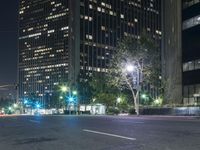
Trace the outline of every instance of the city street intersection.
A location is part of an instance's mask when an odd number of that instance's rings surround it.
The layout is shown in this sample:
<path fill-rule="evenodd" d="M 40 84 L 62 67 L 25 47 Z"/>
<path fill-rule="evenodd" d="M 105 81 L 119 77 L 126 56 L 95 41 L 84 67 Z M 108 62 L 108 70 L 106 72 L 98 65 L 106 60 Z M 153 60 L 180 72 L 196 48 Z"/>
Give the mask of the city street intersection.
<path fill-rule="evenodd" d="M 4 117 L 0 117 L 0 150 L 77 150 L 200 150 L 200 132 L 199 128 L 200 124 L 200 119 L 192 117 L 172 117 L 150 116 L 141 116 L 139 117 L 131 116 L 62 116 L 8 116 Z"/>

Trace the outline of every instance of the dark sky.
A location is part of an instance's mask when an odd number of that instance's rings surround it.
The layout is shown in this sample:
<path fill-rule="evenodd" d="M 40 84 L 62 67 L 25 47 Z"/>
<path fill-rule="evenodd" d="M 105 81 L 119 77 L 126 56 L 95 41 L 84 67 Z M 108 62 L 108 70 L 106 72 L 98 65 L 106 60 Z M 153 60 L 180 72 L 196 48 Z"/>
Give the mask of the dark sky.
<path fill-rule="evenodd" d="M 0 85 L 5 84 L 11 84 L 16 82 L 17 78 L 17 39 L 18 25 L 17 21 L 18 15 L 18 0 L 1 0 L 0 11 Z"/>

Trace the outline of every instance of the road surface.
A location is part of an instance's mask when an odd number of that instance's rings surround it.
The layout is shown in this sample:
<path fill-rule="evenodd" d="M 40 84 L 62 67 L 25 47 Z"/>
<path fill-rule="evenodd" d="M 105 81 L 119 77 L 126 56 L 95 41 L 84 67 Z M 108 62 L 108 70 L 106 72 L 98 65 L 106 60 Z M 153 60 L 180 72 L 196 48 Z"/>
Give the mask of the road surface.
<path fill-rule="evenodd" d="M 105 116 L 11 116 L 9 117 L 0 117 L 0 150 L 200 150 L 200 119 L 195 118 L 177 117 L 145 117 Z"/>

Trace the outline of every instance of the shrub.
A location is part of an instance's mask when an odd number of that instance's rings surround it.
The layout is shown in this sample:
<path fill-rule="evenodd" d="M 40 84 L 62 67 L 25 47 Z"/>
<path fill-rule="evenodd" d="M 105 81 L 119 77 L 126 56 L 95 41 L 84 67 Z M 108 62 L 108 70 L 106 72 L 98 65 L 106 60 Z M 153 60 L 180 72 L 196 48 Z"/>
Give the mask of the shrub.
<path fill-rule="evenodd" d="M 133 107 L 129 108 L 129 112 L 128 110 L 129 114 L 133 115 L 136 114 L 135 109 Z"/>
<path fill-rule="evenodd" d="M 113 107 L 109 107 L 111 108 L 108 108 L 108 114 L 113 115 L 118 115 L 120 113 L 119 109 Z"/>

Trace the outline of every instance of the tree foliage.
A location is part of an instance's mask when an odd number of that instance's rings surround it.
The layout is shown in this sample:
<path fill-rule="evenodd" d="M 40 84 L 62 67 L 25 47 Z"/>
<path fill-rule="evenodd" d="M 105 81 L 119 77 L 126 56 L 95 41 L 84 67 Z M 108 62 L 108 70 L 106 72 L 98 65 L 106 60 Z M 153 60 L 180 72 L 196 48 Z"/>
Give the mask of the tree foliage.
<path fill-rule="evenodd" d="M 127 37 L 118 43 L 116 50 L 112 58 L 110 67 L 109 72 L 110 80 L 112 84 L 113 85 L 117 86 L 121 86 L 121 88 L 125 88 L 126 86 L 129 90 L 129 84 L 128 86 L 126 82 L 127 78 L 127 74 L 126 69 L 127 64 L 131 64 L 137 67 L 142 73 L 143 83 L 148 83 L 153 85 L 157 84 L 158 78 L 159 80 L 160 70 L 160 59 L 159 50 L 155 45 L 151 38 L 150 39 L 147 35 L 143 35 L 140 39 L 136 40 L 130 37 Z"/>
<path fill-rule="evenodd" d="M 113 85 L 123 89 L 127 89 L 131 90 L 136 108 L 136 104 L 138 105 L 139 101 L 138 99 L 139 97 L 139 92 L 141 89 L 142 85 L 146 84 L 150 84 L 156 86 L 159 84 L 160 66 L 160 60 L 159 49 L 155 46 L 155 42 L 148 36 L 144 34 L 143 34 L 140 39 L 134 39 L 130 37 L 127 37 L 118 43 L 116 50 L 112 58 L 109 70 L 109 82 Z M 132 72 L 131 73 L 127 71 L 127 66 L 131 64 L 134 68 Z M 137 106 L 136 111 L 138 115 L 139 113 L 139 106 Z M 133 80 L 137 80 L 137 84 L 134 84 Z"/>
<path fill-rule="evenodd" d="M 112 93 L 103 92 L 105 93 L 100 93 L 96 94 L 95 101 L 95 102 L 103 104 L 108 107 L 113 106 L 115 106 L 116 102 L 116 95 Z"/>
<path fill-rule="evenodd" d="M 92 77 L 89 82 L 90 88 L 92 94 L 92 98 L 95 99 L 95 102 L 101 103 L 107 106 L 108 107 L 110 106 L 114 106 L 116 102 L 117 94 L 119 92 L 118 88 L 117 88 L 110 84 L 109 83 L 107 75 L 103 73 L 94 73 Z"/>

